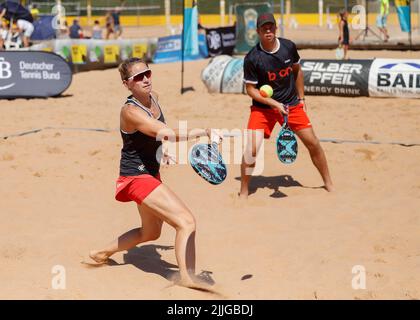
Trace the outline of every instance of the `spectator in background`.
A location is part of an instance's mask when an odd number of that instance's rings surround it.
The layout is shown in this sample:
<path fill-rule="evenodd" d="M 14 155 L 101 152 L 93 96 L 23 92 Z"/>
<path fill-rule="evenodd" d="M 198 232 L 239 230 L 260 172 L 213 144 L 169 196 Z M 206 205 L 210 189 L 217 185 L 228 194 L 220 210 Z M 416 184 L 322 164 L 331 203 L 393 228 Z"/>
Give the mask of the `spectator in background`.
<path fill-rule="evenodd" d="M 9 27 L 6 20 L 4 19 L 0 19 L 0 51 L 3 50 L 4 50 L 4 44 L 7 39 L 9 30 Z"/>
<path fill-rule="evenodd" d="M 83 38 L 83 31 L 80 25 L 79 24 L 77 19 L 75 19 L 74 18 L 73 23 L 69 30 L 70 32 L 70 38 L 72 39 L 76 39 Z"/>
<path fill-rule="evenodd" d="M 22 38 L 24 47 L 29 47 L 29 40 L 34 30 L 34 27 L 32 23 L 33 19 L 32 15 L 29 12 L 29 11 L 22 7 L 21 11 L 23 11 L 17 18 L 17 26 L 19 30 L 19 33 L 22 34 Z M 0 18 L 1 20 L 4 16 L 7 20 L 10 20 L 13 15 L 16 14 L 14 12 L 10 12 L 8 7 L 5 5 L 9 2 L 6 2 L 2 4 L 2 8 L 0 14 Z"/>
<path fill-rule="evenodd" d="M 15 22 L 10 28 L 10 22 L 5 19 L 0 19 L 1 23 L 0 24 L 0 51 L 4 49 L 13 49 L 20 48 L 22 44 L 20 33 L 19 29 Z"/>
<path fill-rule="evenodd" d="M 387 18 L 389 14 L 389 0 L 380 0 L 380 13 L 377 17 L 377 26 L 380 31 L 384 36 L 384 42 L 388 42 L 389 36 L 387 29 Z"/>
<path fill-rule="evenodd" d="M 96 20 L 95 19 L 94 24 L 92 31 L 92 39 L 102 39 L 102 29 L 100 25 L 98 20 Z"/>
<path fill-rule="evenodd" d="M 22 19 L 18 19 L 17 22 L 17 26 L 22 37 L 24 47 L 29 47 L 30 43 L 30 38 L 34 30 L 34 27 L 32 23 L 26 20 Z"/>
<path fill-rule="evenodd" d="M 33 4 L 31 5 L 30 6 L 30 12 L 34 20 L 34 21 L 38 19 L 40 12 L 38 8 L 37 4 Z"/>
<path fill-rule="evenodd" d="M 122 29 L 120 23 L 120 10 L 117 6 L 111 14 L 113 19 L 113 29 L 115 34 L 115 38 L 118 39 L 120 38 L 122 33 Z"/>
<path fill-rule="evenodd" d="M 106 24 L 106 39 L 110 39 L 109 38 L 112 33 L 114 33 L 114 21 L 111 12 L 112 11 L 108 11 L 105 18 Z"/>
<path fill-rule="evenodd" d="M 69 36 L 70 32 L 67 21 L 65 20 L 60 24 L 60 28 L 57 31 L 57 38 L 62 39 L 67 39 L 71 38 Z"/>
<path fill-rule="evenodd" d="M 348 12 L 345 10 L 341 10 L 339 14 L 340 19 L 339 26 L 339 43 L 342 47 L 344 51 L 344 55 L 343 59 L 345 60 L 348 59 L 347 54 L 349 46 L 350 40 L 349 30 L 348 23 Z"/>

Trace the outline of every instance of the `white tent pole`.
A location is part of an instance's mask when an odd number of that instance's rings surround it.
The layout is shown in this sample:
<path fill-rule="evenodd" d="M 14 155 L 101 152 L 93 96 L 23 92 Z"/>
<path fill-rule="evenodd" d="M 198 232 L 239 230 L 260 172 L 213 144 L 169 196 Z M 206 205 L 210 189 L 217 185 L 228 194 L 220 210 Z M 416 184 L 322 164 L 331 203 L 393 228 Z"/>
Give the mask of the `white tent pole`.
<path fill-rule="evenodd" d="M 319 0 L 318 3 L 319 19 L 319 27 L 322 27 L 323 25 L 323 0 Z"/>
<path fill-rule="evenodd" d="M 284 0 L 281 0 L 280 3 L 280 36 L 283 37 L 284 37 L 284 15 L 285 7 Z"/>
<path fill-rule="evenodd" d="M 220 25 L 223 26 L 225 25 L 225 0 L 220 0 Z"/>
<path fill-rule="evenodd" d="M 170 13 L 171 9 L 170 4 L 170 0 L 165 0 L 164 4 L 165 8 L 165 14 L 166 22 L 166 26 L 169 28 L 171 24 L 170 19 Z"/>
<path fill-rule="evenodd" d="M 88 0 L 87 3 L 87 18 L 88 26 L 91 26 L 92 24 L 91 17 L 92 19 L 92 7 L 91 0 Z"/>
<path fill-rule="evenodd" d="M 417 29 L 419 34 L 420 34 L 420 0 L 417 0 L 418 7 L 417 12 L 418 24 L 417 28 L 419 29 Z"/>

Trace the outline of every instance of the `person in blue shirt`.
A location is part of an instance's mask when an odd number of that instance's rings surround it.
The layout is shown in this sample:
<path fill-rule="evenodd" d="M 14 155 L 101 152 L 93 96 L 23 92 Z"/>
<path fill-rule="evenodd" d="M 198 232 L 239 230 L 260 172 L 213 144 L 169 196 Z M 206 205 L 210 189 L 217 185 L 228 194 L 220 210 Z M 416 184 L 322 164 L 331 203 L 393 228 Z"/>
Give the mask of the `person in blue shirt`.
<path fill-rule="evenodd" d="M 96 20 L 95 19 L 94 24 L 92 31 L 92 39 L 102 39 L 102 29 L 100 25 L 98 20 Z"/>
<path fill-rule="evenodd" d="M 115 8 L 111 15 L 113 19 L 113 29 L 115 34 L 115 38 L 117 39 L 121 37 L 122 31 L 121 25 L 120 22 L 120 10 L 119 8 Z"/>
<path fill-rule="evenodd" d="M 70 38 L 74 39 L 78 39 L 83 37 L 83 32 L 81 27 L 79 24 L 77 19 L 76 18 L 73 22 L 72 26 L 70 28 Z"/>

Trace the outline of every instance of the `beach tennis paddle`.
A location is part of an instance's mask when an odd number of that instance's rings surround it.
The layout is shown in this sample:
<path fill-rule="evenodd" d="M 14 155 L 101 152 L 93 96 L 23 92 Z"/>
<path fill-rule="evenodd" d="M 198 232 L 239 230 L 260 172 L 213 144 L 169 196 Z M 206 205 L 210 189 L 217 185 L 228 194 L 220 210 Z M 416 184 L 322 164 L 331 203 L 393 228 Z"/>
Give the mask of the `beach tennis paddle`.
<path fill-rule="evenodd" d="M 194 145 L 191 151 L 189 159 L 190 164 L 196 173 L 202 177 L 206 181 L 214 185 L 218 185 L 224 181 L 227 175 L 227 169 L 222 157 L 219 151 L 218 145 L 215 141 L 210 144 L 198 144 Z"/>
<path fill-rule="evenodd" d="M 344 58 L 344 50 L 342 46 L 340 44 L 336 49 L 335 51 L 335 55 L 337 60 L 343 60 Z"/>
<path fill-rule="evenodd" d="M 279 133 L 277 137 L 276 143 L 278 159 L 283 163 L 287 164 L 291 164 L 296 160 L 298 151 L 298 146 L 296 138 L 294 132 L 289 128 L 288 123 L 288 115 L 283 115 L 284 122 Z"/>

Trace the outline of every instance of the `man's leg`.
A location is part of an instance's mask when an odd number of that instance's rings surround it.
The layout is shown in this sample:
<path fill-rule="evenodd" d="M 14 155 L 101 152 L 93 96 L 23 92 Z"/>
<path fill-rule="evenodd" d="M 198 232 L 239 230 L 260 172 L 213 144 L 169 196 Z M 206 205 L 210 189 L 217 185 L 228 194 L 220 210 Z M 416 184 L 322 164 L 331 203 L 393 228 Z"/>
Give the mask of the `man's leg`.
<path fill-rule="evenodd" d="M 325 154 L 322 148 L 318 138 L 316 136 L 312 127 L 306 128 L 295 132 L 302 141 L 308 150 L 310 154 L 313 163 L 318 170 L 322 177 L 324 184 L 325 189 L 330 192 L 333 191 L 333 184 L 330 175 L 326 158 Z"/>

